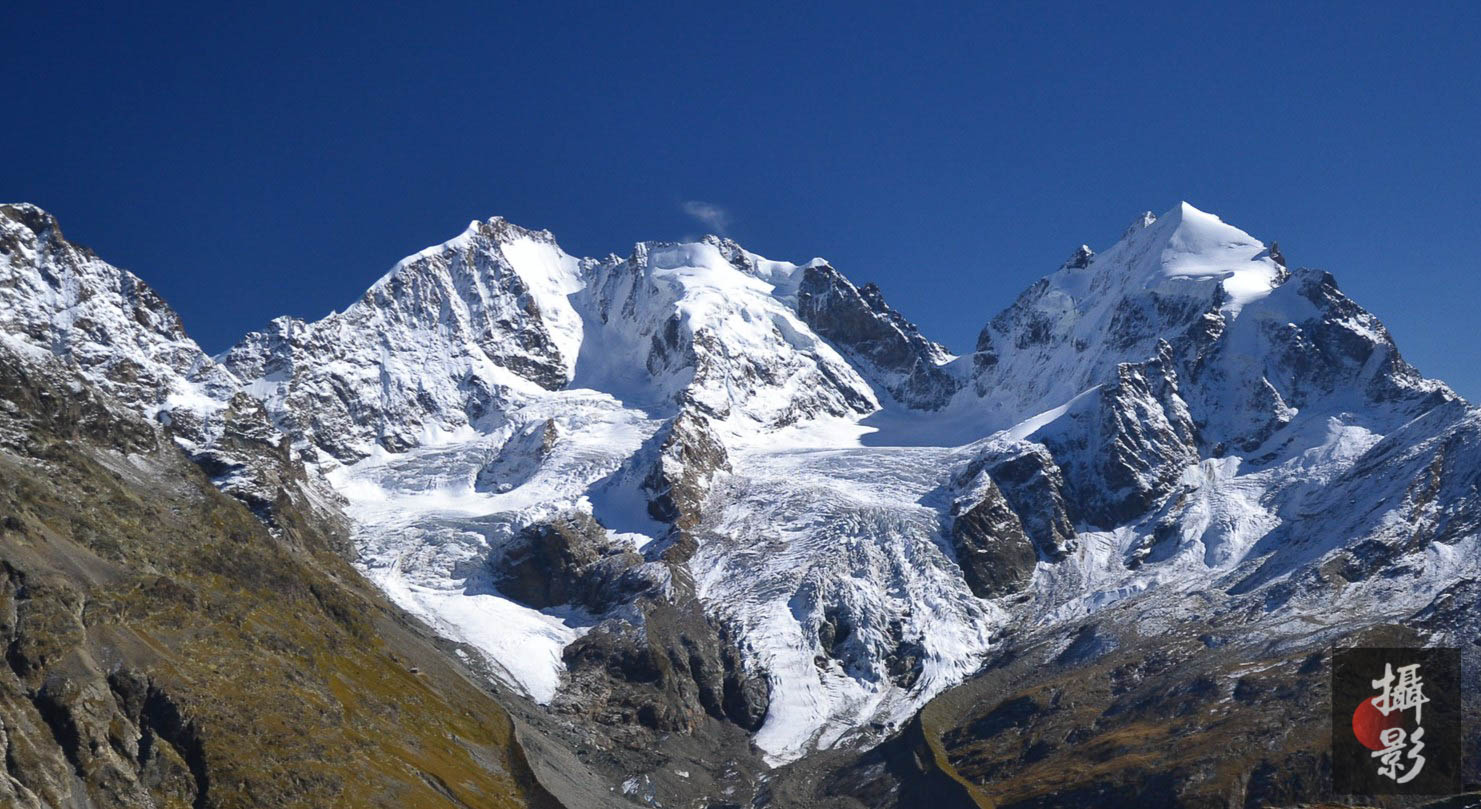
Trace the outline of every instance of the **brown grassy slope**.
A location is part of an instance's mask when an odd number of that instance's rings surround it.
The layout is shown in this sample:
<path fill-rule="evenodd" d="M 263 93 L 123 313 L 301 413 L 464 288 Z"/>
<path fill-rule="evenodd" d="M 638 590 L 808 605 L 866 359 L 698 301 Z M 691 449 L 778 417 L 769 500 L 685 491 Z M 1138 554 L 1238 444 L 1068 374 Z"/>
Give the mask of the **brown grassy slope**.
<path fill-rule="evenodd" d="M 0 804 L 8 806 L 393 807 L 557 807 L 530 773 L 507 713 L 329 549 L 334 543 L 326 536 L 277 540 L 241 504 L 217 492 L 196 466 L 154 427 L 116 414 L 109 403 L 56 368 L 40 373 L 0 353 L 0 643 L 6 644 L 6 663 L 0 666 Z"/>

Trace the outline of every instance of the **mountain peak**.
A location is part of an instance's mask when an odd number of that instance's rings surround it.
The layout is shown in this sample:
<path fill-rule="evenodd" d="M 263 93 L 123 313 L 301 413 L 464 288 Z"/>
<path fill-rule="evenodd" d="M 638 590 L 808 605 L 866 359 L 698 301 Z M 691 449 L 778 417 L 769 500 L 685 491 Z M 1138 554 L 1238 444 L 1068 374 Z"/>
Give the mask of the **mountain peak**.
<path fill-rule="evenodd" d="M 45 210 L 31 203 L 25 202 L 18 203 L 0 203 L 0 214 L 10 220 L 21 224 L 34 232 L 39 233 L 44 230 L 58 228 L 57 220 Z"/>
<path fill-rule="evenodd" d="M 1270 295 L 1288 276 L 1260 240 L 1185 201 L 1160 215 L 1141 214 L 1117 243 L 1098 255 L 1083 247 L 1056 271 L 1028 289 L 1010 308 L 994 318 L 978 338 L 976 390 L 999 408 L 998 423 L 1010 423 L 1061 403 L 1109 377 L 1119 363 L 1140 361 L 1153 354 L 1159 340 L 1176 341 L 1183 335 L 1204 329 L 1210 317 L 1226 328 L 1247 306 Z"/>
<path fill-rule="evenodd" d="M 63 242 L 64 238 L 56 218 L 40 207 L 30 203 L 0 203 L 0 253 L 12 254 L 18 251 L 31 251 L 44 241 Z M 79 245 L 70 245 L 86 254 L 86 248 Z"/>
<path fill-rule="evenodd" d="M 1152 218 L 1145 227 L 1131 231 L 1102 257 L 1107 265 L 1120 265 L 1131 272 L 1133 288 L 1173 290 L 1189 281 L 1219 278 L 1225 297 L 1223 313 L 1234 317 L 1247 304 L 1269 294 L 1285 277 L 1282 267 L 1275 261 L 1264 243 L 1246 232 L 1225 222 L 1216 215 L 1201 210 L 1186 202 L 1181 202 L 1161 216 Z"/>
<path fill-rule="evenodd" d="M 444 241 L 431 245 L 401 259 L 372 286 L 371 291 L 379 287 L 408 267 L 417 265 L 432 257 L 465 252 L 481 240 L 493 246 L 505 245 L 524 239 L 554 245 L 554 236 L 547 230 L 533 230 L 514 224 L 502 216 L 494 215 L 482 220 L 474 219 L 457 235 Z"/>
<path fill-rule="evenodd" d="M 1179 203 L 1159 217 L 1159 221 L 1164 221 L 1175 218 L 1182 219 L 1182 218 L 1204 216 L 1215 216 L 1200 209 L 1185 200 L 1180 200 Z"/>
<path fill-rule="evenodd" d="M 1094 252 L 1088 245 L 1082 244 L 1077 248 L 1065 262 L 1061 265 L 1061 269 L 1084 269 L 1088 267 L 1095 256 Z"/>

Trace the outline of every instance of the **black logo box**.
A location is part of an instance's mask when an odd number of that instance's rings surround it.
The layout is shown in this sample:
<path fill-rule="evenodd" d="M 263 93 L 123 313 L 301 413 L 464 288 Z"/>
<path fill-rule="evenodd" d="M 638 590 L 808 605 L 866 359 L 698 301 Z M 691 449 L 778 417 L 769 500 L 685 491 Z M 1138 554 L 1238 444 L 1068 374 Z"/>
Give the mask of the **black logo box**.
<path fill-rule="evenodd" d="M 1458 648 L 1350 648 L 1333 652 L 1332 683 L 1332 760 L 1333 792 L 1339 795 L 1452 795 L 1461 792 L 1462 730 L 1461 660 Z M 1421 706 L 1424 766 L 1405 784 L 1378 772 L 1384 761 L 1369 747 L 1364 745 L 1354 732 L 1354 714 L 1364 702 L 1378 696 L 1383 689 L 1372 684 L 1391 670 L 1397 686 L 1401 667 L 1417 664 L 1425 702 Z M 1405 732 L 1406 742 L 1416 729 L 1415 710 L 1409 708 L 1393 718 Z M 1414 762 L 1406 753 L 1398 759 L 1402 772 L 1407 772 Z"/>

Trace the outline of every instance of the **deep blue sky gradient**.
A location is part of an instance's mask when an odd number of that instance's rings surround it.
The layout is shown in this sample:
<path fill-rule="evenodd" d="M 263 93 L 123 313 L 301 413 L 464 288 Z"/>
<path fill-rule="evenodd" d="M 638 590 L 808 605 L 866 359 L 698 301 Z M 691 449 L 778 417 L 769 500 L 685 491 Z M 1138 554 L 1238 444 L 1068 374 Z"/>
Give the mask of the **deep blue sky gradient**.
<path fill-rule="evenodd" d="M 206 349 L 216 352 L 278 313 L 317 317 L 349 303 L 401 256 L 457 234 L 469 219 L 499 213 L 524 226 L 551 228 L 569 253 L 625 253 L 636 240 L 688 237 L 707 230 L 683 211 L 686 200 L 705 200 L 729 212 L 729 233 L 755 252 L 798 261 L 822 254 L 857 281 L 876 280 L 895 306 L 955 351 L 969 350 L 981 324 L 1083 241 L 1103 249 L 1141 209 L 1165 210 L 1183 198 L 1266 240 L 1278 239 L 1289 262 L 1330 268 L 1347 291 L 1388 322 L 1410 360 L 1481 400 L 1481 233 L 1481 4 L 1277 3 L 1234 6 L 1146 4 L 786 4 L 767 9 L 731 3 L 440 6 L 251 4 L 162 5 L 27 3 L 6 9 L 0 29 L 0 199 L 33 201 L 56 213 L 68 234 L 159 287 Z"/>

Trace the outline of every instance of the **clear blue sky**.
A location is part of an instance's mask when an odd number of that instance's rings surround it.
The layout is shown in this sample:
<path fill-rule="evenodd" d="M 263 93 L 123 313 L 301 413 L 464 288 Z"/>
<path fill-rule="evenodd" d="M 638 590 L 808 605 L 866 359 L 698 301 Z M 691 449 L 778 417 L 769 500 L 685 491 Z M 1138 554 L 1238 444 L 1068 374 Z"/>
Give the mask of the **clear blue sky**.
<path fill-rule="evenodd" d="M 854 279 L 878 281 L 889 300 L 936 338 L 963 352 L 986 320 L 1082 242 L 1104 248 L 1141 209 L 1165 210 L 1183 198 L 1266 240 L 1279 239 L 1288 261 L 1331 269 L 1348 292 L 1387 321 L 1411 361 L 1481 400 L 1481 238 L 1481 4 L 1281 3 L 1235 7 L 1141 4 L 789 4 L 766 11 L 729 4 L 518 6 L 484 3 L 436 8 L 226 4 L 70 9 L 60 2 L 11 5 L 1 26 L 0 199 L 33 201 L 55 212 L 70 235 L 159 287 L 206 349 L 216 352 L 278 313 L 317 317 L 349 303 L 401 256 L 454 235 L 471 219 L 499 213 L 522 225 L 550 228 L 572 254 L 626 253 L 633 242 L 703 233 L 683 203 L 704 200 L 729 214 L 728 232 L 754 251 L 779 258 L 827 257 Z"/>

